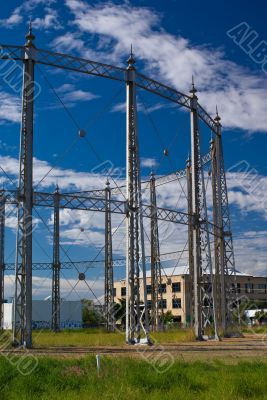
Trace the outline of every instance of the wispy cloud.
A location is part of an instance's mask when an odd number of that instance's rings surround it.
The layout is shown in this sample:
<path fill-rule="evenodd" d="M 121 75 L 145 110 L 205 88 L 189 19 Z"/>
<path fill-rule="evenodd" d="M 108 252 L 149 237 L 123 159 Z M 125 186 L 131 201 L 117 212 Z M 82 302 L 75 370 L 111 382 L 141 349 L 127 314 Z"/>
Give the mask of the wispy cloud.
<path fill-rule="evenodd" d="M 13 123 L 17 123 L 19 122 L 21 118 L 20 114 L 21 106 L 21 100 L 16 96 L 6 92 L 0 92 L 0 101 L 1 105 L 0 110 L 0 124 L 6 123 L 9 122 Z"/>
<path fill-rule="evenodd" d="M 188 39 L 170 34 L 160 27 L 161 20 L 158 14 L 152 10 L 144 7 L 134 7 L 127 3 L 120 5 L 110 2 L 94 6 L 80 0 L 66 0 L 65 3 L 74 16 L 74 24 L 79 29 L 79 33 L 85 33 L 88 41 L 91 35 L 98 38 L 97 50 L 111 62 L 117 63 L 126 57 L 129 52 L 130 44 L 133 43 L 136 59 L 144 62 L 146 71 L 151 75 L 185 92 L 189 90 L 192 75 L 194 75 L 199 92 L 200 102 L 207 108 L 210 113 L 214 114 L 215 104 L 218 104 L 223 118 L 223 126 L 230 128 L 239 128 L 253 132 L 260 131 L 267 132 L 266 121 L 267 106 L 265 101 L 267 89 L 266 79 L 262 77 L 257 77 L 250 71 L 226 59 L 222 51 L 205 46 L 193 46 Z M 79 37 L 80 50 L 84 47 Z M 106 46 L 108 40 L 110 41 L 110 45 Z"/>
<path fill-rule="evenodd" d="M 21 14 L 21 7 L 18 7 L 13 10 L 13 11 L 10 15 L 10 16 L 5 19 L 1 19 L 0 21 L 0 25 L 5 27 L 6 28 L 10 29 L 19 24 L 23 21 L 23 17 Z"/>
<path fill-rule="evenodd" d="M 53 29 L 57 30 L 62 28 L 62 27 L 59 21 L 59 15 L 57 10 L 51 7 L 52 5 L 56 3 L 56 0 L 25 0 L 22 5 L 16 7 L 8 17 L 0 20 L 0 25 L 8 29 L 12 29 L 18 25 L 29 20 L 29 15 L 34 17 L 33 12 L 34 14 L 35 9 L 39 9 L 41 6 L 42 12 L 42 17 L 33 18 L 33 25 L 35 29 L 43 29 L 47 30 L 49 29 Z"/>
<path fill-rule="evenodd" d="M 60 286 L 61 296 L 63 300 L 78 300 L 84 298 L 90 299 L 94 299 L 93 295 L 88 288 L 88 286 L 82 281 L 78 282 L 78 278 L 66 278 L 62 275 L 60 282 Z M 33 299 L 44 299 L 51 294 L 52 286 L 52 279 L 49 277 L 37 276 L 33 276 Z M 102 295 L 104 291 L 104 282 L 102 276 L 95 281 L 91 279 L 86 280 L 88 285 L 93 288 L 93 291 L 96 296 Z M 14 276 L 6 274 L 5 279 L 5 297 L 14 297 Z"/>
<path fill-rule="evenodd" d="M 34 19 L 32 23 L 34 29 L 38 29 L 43 30 L 41 29 L 47 30 L 52 29 L 57 30 L 62 29 L 62 26 L 59 20 L 58 12 L 50 7 L 45 7 L 44 12 L 45 13 L 43 18 L 38 17 Z"/>
<path fill-rule="evenodd" d="M 99 96 L 90 92 L 79 89 L 74 86 L 76 85 L 70 84 L 64 84 L 54 90 L 60 95 L 61 100 L 69 106 L 74 106 L 76 102 L 85 101 L 90 101 L 99 98 Z"/>
<path fill-rule="evenodd" d="M 154 158 L 141 158 L 141 166 L 143 167 L 152 169 L 158 166 L 158 163 L 156 159 Z"/>

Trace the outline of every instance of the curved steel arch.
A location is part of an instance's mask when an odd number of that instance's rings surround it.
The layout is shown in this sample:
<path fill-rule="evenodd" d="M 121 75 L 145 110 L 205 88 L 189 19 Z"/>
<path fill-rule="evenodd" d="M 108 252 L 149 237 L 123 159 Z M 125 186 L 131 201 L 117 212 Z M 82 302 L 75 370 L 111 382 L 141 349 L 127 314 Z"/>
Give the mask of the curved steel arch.
<path fill-rule="evenodd" d="M 181 169 L 166 175 L 155 177 L 155 187 L 157 187 L 165 184 L 170 183 L 183 178 L 186 178 L 186 169 Z M 98 189 L 94 190 L 86 191 L 66 192 L 66 194 L 78 195 L 81 196 L 85 196 L 89 195 L 93 197 L 100 197 L 104 198 L 105 190 L 103 189 Z M 124 185 L 110 188 L 112 195 L 117 195 L 122 194 L 126 187 L 127 186 Z M 204 166 L 208 164 L 211 160 L 211 152 L 206 153 L 202 158 L 202 166 Z M 148 180 L 140 182 L 143 185 L 147 185 L 151 182 Z M 143 190 L 149 189 L 149 187 L 148 187 Z"/>
<path fill-rule="evenodd" d="M 106 78 L 122 82 L 126 82 L 127 78 L 127 69 L 93 61 L 82 58 L 76 57 L 61 53 L 53 52 L 32 47 L 5 45 L 0 45 L 0 59 L 5 60 L 19 60 L 23 62 L 25 59 L 25 54 L 29 53 L 35 63 L 51 66 L 58 68 Z M 191 110 L 190 96 L 137 72 L 135 82 L 136 86 L 148 91 L 188 109 Z M 197 112 L 200 119 L 217 135 L 216 122 L 198 102 L 198 107 Z"/>

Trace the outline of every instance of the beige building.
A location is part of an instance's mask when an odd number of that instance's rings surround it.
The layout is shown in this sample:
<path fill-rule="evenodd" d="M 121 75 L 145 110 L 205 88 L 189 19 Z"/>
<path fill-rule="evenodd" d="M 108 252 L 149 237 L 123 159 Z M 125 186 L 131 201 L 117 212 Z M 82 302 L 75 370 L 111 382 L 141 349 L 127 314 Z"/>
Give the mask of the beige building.
<path fill-rule="evenodd" d="M 170 267 L 162 269 L 162 286 L 163 302 L 162 306 L 164 312 L 171 311 L 174 317 L 174 321 L 179 322 L 185 325 L 190 321 L 190 315 L 189 311 L 190 307 L 189 288 L 189 276 L 187 267 Z M 240 302 L 255 301 L 265 303 L 267 307 L 267 277 L 257 277 L 237 272 L 237 291 Z M 114 290 L 115 302 L 126 297 L 126 279 L 114 282 Z M 147 271 L 147 284 L 148 306 L 150 308 L 151 300 L 151 275 L 150 271 Z M 142 278 L 141 280 L 141 295 L 142 293 Z"/>

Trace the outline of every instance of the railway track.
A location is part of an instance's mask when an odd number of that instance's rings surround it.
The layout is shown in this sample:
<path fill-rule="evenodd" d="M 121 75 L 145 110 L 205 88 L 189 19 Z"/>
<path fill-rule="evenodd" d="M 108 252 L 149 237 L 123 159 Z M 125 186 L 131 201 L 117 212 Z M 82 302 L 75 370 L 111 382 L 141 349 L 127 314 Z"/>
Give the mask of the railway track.
<path fill-rule="evenodd" d="M 152 346 L 137 345 L 133 346 L 122 345 L 124 346 L 105 346 L 71 347 L 61 346 L 35 347 L 29 350 L 19 349 L 6 349 L 1 351 L 2 354 L 14 354 L 21 355 L 27 353 L 38 356 L 68 356 L 73 357 L 90 355 L 94 354 L 113 355 L 134 355 L 159 353 L 162 352 L 174 354 L 191 355 L 203 354 L 210 355 L 223 355 L 260 356 L 267 357 L 267 342 L 264 342 L 263 339 L 256 339 L 254 338 L 250 340 L 244 339 L 235 340 L 231 339 L 220 342 L 211 341 L 198 343 L 192 342 L 177 344 L 155 344 Z"/>

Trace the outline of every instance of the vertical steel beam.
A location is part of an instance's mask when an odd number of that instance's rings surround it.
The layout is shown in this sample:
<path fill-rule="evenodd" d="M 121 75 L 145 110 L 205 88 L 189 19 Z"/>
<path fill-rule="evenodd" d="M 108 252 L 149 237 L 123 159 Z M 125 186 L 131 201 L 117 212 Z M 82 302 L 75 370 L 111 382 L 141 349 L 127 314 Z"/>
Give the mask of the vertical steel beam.
<path fill-rule="evenodd" d="M 223 234 L 221 212 L 221 197 L 220 182 L 217 159 L 215 141 L 216 143 L 216 138 L 211 141 L 212 165 L 212 187 L 213 209 L 214 235 L 214 264 L 215 268 L 214 291 L 214 300 L 216 307 L 218 327 L 223 336 L 224 335 L 225 329 L 225 291 L 223 267 L 224 261 L 224 247 Z"/>
<path fill-rule="evenodd" d="M 192 181 L 191 166 L 191 162 L 188 158 L 186 165 L 187 189 L 188 212 L 189 216 L 188 231 L 188 257 L 189 269 L 188 292 L 187 294 L 188 298 L 187 304 L 189 304 L 189 319 L 190 317 L 189 324 L 192 328 L 194 319 L 193 312 L 193 303 L 194 299 L 193 295 L 194 269 L 193 246 L 193 224 L 192 217 L 193 213 L 192 208 Z"/>
<path fill-rule="evenodd" d="M 17 232 L 16 255 L 15 289 L 14 304 L 13 337 L 14 345 L 24 345 L 29 349 L 32 345 L 32 184 L 33 162 L 33 124 L 34 102 L 34 65 L 35 47 L 33 43 L 34 37 L 30 26 L 29 32 L 26 36 L 27 41 L 24 50 L 24 65 L 23 88 L 21 129 L 20 142 L 20 161 L 18 197 L 18 215 Z"/>
<path fill-rule="evenodd" d="M 136 94 L 135 75 L 136 71 L 134 66 L 134 62 L 132 52 L 128 60 L 128 65 L 126 75 L 126 96 L 127 100 L 126 111 L 126 189 L 127 203 L 126 226 L 126 342 L 132 344 L 140 341 L 141 328 L 144 331 L 147 341 L 149 341 L 149 326 L 147 304 L 146 279 L 146 272 L 144 242 L 144 233 L 142 213 L 142 203 L 139 154 L 136 101 Z M 140 263 L 142 266 L 143 292 L 144 304 L 142 310 L 140 303 Z"/>
<path fill-rule="evenodd" d="M 205 329 L 213 324 L 215 332 L 215 338 L 218 339 L 215 305 L 213 298 L 213 275 L 210 242 L 208 224 L 206 193 L 204 170 L 202 163 L 199 124 L 198 117 L 196 89 L 193 82 L 191 93 L 191 159 L 192 189 L 192 214 L 194 219 L 192 235 L 193 261 L 194 268 L 193 281 L 194 315 L 194 326 L 197 339 L 202 340 L 204 337 Z"/>
<path fill-rule="evenodd" d="M 112 235 L 111 212 L 110 207 L 111 193 L 109 181 L 107 181 L 105 192 L 105 297 L 105 309 L 106 325 L 107 331 L 112 332 L 115 328 L 115 322 L 114 317 L 112 312 L 114 303 L 114 284 L 113 267 L 112 244 Z"/>
<path fill-rule="evenodd" d="M 0 329 L 1 331 L 4 327 L 4 285 L 5 259 L 5 198 L 4 191 L 0 191 Z"/>
<path fill-rule="evenodd" d="M 150 196 L 151 212 L 150 227 L 151 233 L 150 237 L 151 251 L 151 314 L 150 323 L 153 331 L 159 330 L 160 326 L 160 317 L 163 318 L 163 294 L 161 288 L 162 281 L 161 276 L 160 250 L 159 245 L 158 219 L 157 218 L 157 201 L 156 196 L 155 177 L 153 173 L 151 173 L 150 184 Z M 161 322 L 163 325 L 163 320 Z"/>
<path fill-rule="evenodd" d="M 221 133 L 221 126 L 220 119 L 218 112 L 215 118 L 217 130 L 213 145 L 213 156 L 212 160 L 213 172 L 213 192 L 214 214 L 214 222 L 218 228 L 217 236 L 215 238 L 216 247 L 215 250 L 215 256 L 217 267 L 218 279 L 217 287 L 219 299 L 219 314 L 221 330 L 224 336 L 231 334 L 230 330 L 233 330 L 233 312 L 236 311 L 236 319 L 239 320 L 239 307 L 237 297 L 237 291 L 235 261 L 232 235 L 231 228 L 231 222 L 228 198 L 227 185 L 224 164 Z"/>
<path fill-rule="evenodd" d="M 193 83 L 191 91 L 192 94 L 191 99 L 191 109 L 190 113 L 191 121 L 191 168 L 192 190 L 192 214 L 193 218 L 192 237 L 193 261 L 194 265 L 193 266 L 194 272 L 193 277 L 194 323 L 195 334 L 197 339 L 202 339 L 203 332 L 202 327 L 201 298 L 201 284 L 200 280 L 201 272 L 201 248 L 200 225 L 200 183 L 201 179 L 200 162 L 200 152 L 199 133 L 197 109 L 198 99 L 196 95 L 196 90 Z"/>
<path fill-rule="evenodd" d="M 53 259 L 52 282 L 52 329 L 55 333 L 60 331 L 60 308 L 61 304 L 60 297 L 60 207 L 59 209 L 60 202 L 59 189 L 57 186 L 54 196 L 54 221 L 53 244 Z"/>

